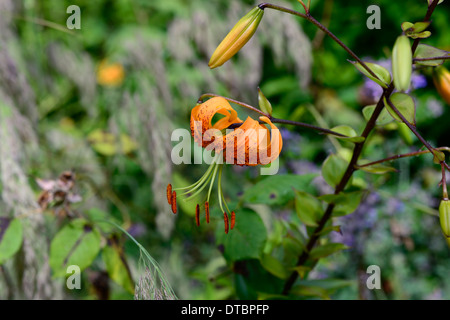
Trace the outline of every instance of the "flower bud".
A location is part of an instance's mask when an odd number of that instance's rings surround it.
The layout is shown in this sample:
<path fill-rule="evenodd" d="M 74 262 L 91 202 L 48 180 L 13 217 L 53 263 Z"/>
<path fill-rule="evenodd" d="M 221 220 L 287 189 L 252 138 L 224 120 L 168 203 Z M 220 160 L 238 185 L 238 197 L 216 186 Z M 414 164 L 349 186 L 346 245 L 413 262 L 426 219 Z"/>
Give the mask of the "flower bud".
<path fill-rule="evenodd" d="M 412 68 L 412 53 L 411 48 L 410 41 L 407 36 L 403 35 L 398 37 L 394 45 L 392 55 L 392 64 L 393 80 L 396 88 L 401 91 L 405 91 L 409 89 L 411 80 Z"/>
<path fill-rule="evenodd" d="M 264 10 L 258 7 L 254 7 L 251 11 L 241 18 L 215 50 L 209 62 L 209 67 L 212 69 L 221 66 L 239 51 L 251 38 L 255 32 L 263 16 Z"/>
<path fill-rule="evenodd" d="M 450 237 L 450 201 L 447 199 L 445 199 L 441 201 L 439 208 L 439 214 L 441 227 L 443 232 L 447 239 Z"/>
<path fill-rule="evenodd" d="M 435 67 L 433 74 L 433 81 L 438 92 L 445 102 L 450 105 L 450 73 L 445 67 L 441 66 L 436 68 Z"/>

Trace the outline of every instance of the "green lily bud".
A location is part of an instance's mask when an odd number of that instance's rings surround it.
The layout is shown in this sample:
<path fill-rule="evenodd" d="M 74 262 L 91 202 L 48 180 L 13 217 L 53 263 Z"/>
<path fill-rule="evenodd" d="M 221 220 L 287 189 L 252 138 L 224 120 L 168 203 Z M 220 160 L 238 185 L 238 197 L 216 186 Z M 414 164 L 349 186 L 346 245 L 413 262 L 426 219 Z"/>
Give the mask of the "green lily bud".
<path fill-rule="evenodd" d="M 393 80 L 395 85 L 397 89 L 401 91 L 405 91 L 409 89 L 411 80 L 412 68 L 412 53 L 411 48 L 410 41 L 407 36 L 403 35 L 398 37 L 394 45 L 392 55 L 392 64 Z"/>
<path fill-rule="evenodd" d="M 450 201 L 447 199 L 445 199 L 441 201 L 439 208 L 439 214 L 441 227 L 443 232 L 447 239 L 450 238 Z"/>
<path fill-rule="evenodd" d="M 241 18 L 219 45 L 213 54 L 209 62 L 209 67 L 212 69 L 221 66 L 233 56 L 249 41 L 256 31 L 259 24 L 264 14 L 264 10 L 258 7 L 254 7 L 251 11 Z"/>

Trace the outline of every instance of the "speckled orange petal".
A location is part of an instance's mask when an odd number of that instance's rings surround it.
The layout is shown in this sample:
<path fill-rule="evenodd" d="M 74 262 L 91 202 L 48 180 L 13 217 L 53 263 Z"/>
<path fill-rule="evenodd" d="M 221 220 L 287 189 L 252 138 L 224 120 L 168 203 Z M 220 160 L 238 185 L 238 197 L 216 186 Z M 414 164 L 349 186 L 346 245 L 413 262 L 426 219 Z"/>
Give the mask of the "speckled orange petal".
<path fill-rule="evenodd" d="M 237 113 L 231 106 L 226 99 L 219 97 L 214 97 L 201 104 L 194 107 L 191 112 L 190 126 L 192 135 L 196 143 L 203 147 L 207 146 L 212 142 L 207 139 L 204 139 L 204 135 L 207 130 L 212 129 L 222 130 L 235 123 L 241 123 L 242 121 L 238 118 Z M 213 118 L 217 114 L 225 115 L 213 125 L 211 122 Z M 202 127 L 196 127 L 197 125 Z"/>
<path fill-rule="evenodd" d="M 281 135 L 276 127 L 267 117 L 260 117 L 260 120 L 270 125 L 272 130 L 276 130 L 271 133 L 266 126 L 251 118 L 247 118 L 245 122 L 238 128 L 224 137 L 224 140 L 226 152 L 224 152 L 224 159 L 227 163 L 232 164 L 252 166 L 269 163 L 276 159 L 281 151 L 282 147 L 282 140 Z M 272 152 L 272 145 L 274 145 L 277 149 Z M 271 138 L 269 141 L 269 134 Z"/>
<path fill-rule="evenodd" d="M 260 164 L 266 164 L 270 163 L 276 159 L 277 159 L 282 149 L 283 143 L 281 133 L 277 127 L 271 122 L 269 118 L 263 116 L 258 119 L 270 125 L 272 131 L 271 134 L 271 140 L 269 144 L 267 146 L 266 150 L 260 149 L 259 157 L 263 152 L 267 153 L 263 153 L 269 158 L 267 159 L 263 159 L 259 158 Z M 274 151 L 271 149 L 275 148 L 275 150 Z"/>

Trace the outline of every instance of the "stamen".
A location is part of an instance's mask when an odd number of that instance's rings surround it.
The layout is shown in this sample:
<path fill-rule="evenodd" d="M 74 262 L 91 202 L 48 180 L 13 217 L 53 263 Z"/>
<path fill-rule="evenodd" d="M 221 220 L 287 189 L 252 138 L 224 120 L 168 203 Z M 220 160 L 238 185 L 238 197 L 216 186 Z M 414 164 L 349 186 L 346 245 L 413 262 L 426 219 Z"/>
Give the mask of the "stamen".
<path fill-rule="evenodd" d="M 167 196 L 168 204 L 171 205 L 172 205 L 172 185 L 170 184 L 168 184 L 167 189 Z"/>
<path fill-rule="evenodd" d="M 177 212 L 177 208 L 176 195 L 176 191 L 173 191 L 172 194 L 172 198 L 171 196 L 172 201 L 171 205 L 172 207 L 172 211 L 175 215 Z"/>
<path fill-rule="evenodd" d="M 199 204 L 197 204 L 196 209 L 196 213 L 195 217 L 197 226 L 199 227 L 200 225 L 200 209 Z"/>
<path fill-rule="evenodd" d="M 228 216 L 226 212 L 224 212 L 224 219 L 225 229 L 225 233 L 228 234 L 229 229 L 229 225 Z"/>
<path fill-rule="evenodd" d="M 235 213 L 233 210 L 231 213 L 231 230 L 234 228 L 235 224 Z"/>
<path fill-rule="evenodd" d="M 209 223 L 210 219 L 209 204 L 208 200 L 205 204 L 205 214 L 206 222 Z"/>

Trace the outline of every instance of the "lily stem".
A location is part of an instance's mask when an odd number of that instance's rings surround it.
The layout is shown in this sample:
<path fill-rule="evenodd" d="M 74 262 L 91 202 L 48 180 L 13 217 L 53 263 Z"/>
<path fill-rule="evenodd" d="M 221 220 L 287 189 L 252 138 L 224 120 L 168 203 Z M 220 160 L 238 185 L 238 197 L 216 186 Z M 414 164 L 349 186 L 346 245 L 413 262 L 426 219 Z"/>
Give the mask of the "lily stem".
<path fill-rule="evenodd" d="M 331 217 L 336 204 L 330 203 L 327 207 L 317 226 L 308 241 L 305 248 L 299 256 L 296 266 L 301 266 L 305 264 L 309 257 L 309 253 L 316 244 L 320 236 L 320 234 Z M 334 194 L 338 194 L 342 192 L 352 176 L 357 169 L 356 165 L 367 139 L 363 141 L 355 144 L 352 157 L 348 166 L 343 176 L 337 186 L 336 186 Z M 361 136 L 367 138 L 376 125 L 376 121 L 384 107 L 384 98 L 389 98 L 395 88 L 394 84 L 392 82 L 388 88 L 384 89 L 383 93 L 378 102 L 372 115 L 367 123 L 365 128 Z M 283 296 L 288 294 L 298 277 L 298 272 L 294 271 L 286 281 L 282 292 Z M 428 9 L 424 19 L 425 22 L 430 21 L 431 16 L 439 1 L 440 0 L 434 0 Z M 414 53 L 420 41 L 420 37 L 413 42 L 412 53 Z M 441 165 L 448 167 L 444 161 Z"/>
<path fill-rule="evenodd" d="M 377 164 L 390 161 L 408 157 L 412 157 L 429 153 L 431 152 L 428 150 L 424 150 L 422 151 L 418 151 L 402 154 L 396 155 L 386 158 L 371 162 L 360 165 L 357 165 L 357 168 L 362 168 L 371 166 Z M 435 148 L 435 150 L 444 151 L 450 151 L 450 147 L 442 147 L 438 148 Z"/>
<path fill-rule="evenodd" d="M 359 63 L 375 78 L 381 81 L 377 75 L 346 45 L 336 36 L 328 29 L 311 15 L 308 10 L 305 15 L 297 11 L 280 6 L 268 3 L 262 3 L 257 6 L 263 10 L 267 8 L 279 11 L 298 16 L 307 20 L 312 23 L 334 40 L 338 44 L 351 56 Z"/>

